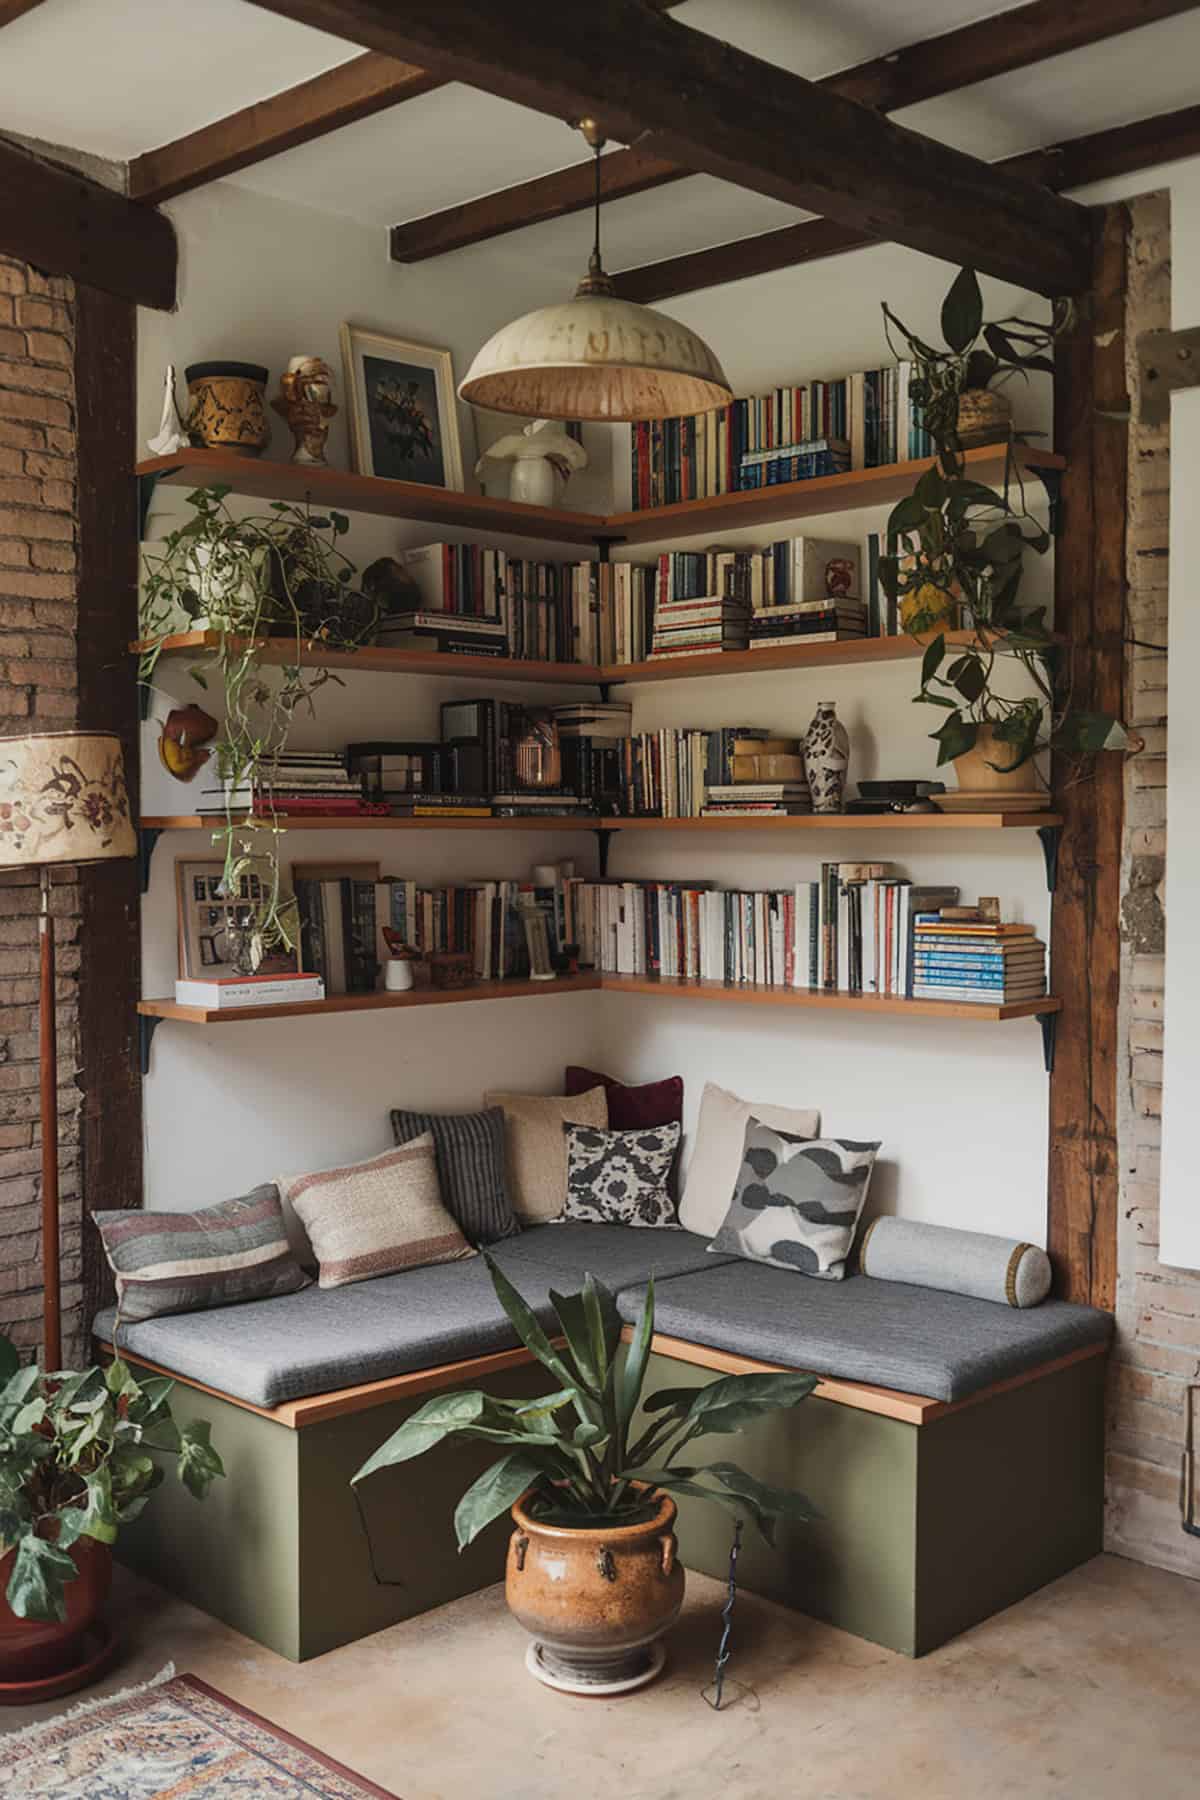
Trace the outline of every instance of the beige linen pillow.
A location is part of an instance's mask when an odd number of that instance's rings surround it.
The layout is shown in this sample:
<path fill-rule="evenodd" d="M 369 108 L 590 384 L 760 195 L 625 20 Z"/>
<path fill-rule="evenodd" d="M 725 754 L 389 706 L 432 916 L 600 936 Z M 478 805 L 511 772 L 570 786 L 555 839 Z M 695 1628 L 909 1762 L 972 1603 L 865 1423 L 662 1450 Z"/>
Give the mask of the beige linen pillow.
<path fill-rule="evenodd" d="M 484 1095 L 485 1107 L 499 1106 L 504 1112 L 509 1189 L 515 1214 L 525 1224 L 543 1224 L 562 1215 L 567 1197 L 567 1149 L 564 1123 L 608 1128 L 607 1094 L 601 1085 L 575 1096 L 546 1096 L 490 1092 Z"/>
<path fill-rule="evenodd" d="M 361 1162 L 307 1174 L 277 1177 L 278 1189 L 308 1234 L 319 1270 L 319 1287 L 330 1288 L 421 1266 L 461 1259 L 476 1254 L 441 1201 L 432 1132 L 427 1132 L 407 1143 Z"/>
<path fill-rule="evenodd" d="M 719 1232 L 729 1211 L 741 1167 L 746 1131 L 751 1115 L 769 1127 L 803 1137 L 817 1137 L 820 1131 L 820 1111 L 749 1102 L 711 1082 L 705 1083 L 685 1188 L 679 1209 L 679 1222 L 686 1230 L 711 1239 Z"/>

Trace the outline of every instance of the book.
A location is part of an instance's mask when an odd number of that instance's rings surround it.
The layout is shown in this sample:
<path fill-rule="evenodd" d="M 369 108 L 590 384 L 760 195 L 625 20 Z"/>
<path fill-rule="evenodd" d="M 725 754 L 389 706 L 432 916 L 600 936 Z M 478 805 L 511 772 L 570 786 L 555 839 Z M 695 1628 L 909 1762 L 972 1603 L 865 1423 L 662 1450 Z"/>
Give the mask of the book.
<path fill-rule="evenodd" d="M 208 980 L 179 978 L 175 984 L 176 1004 L 200 1007 L 210 1010 L 233 1010 L 239 1007 L 280 1004 L 321 1000 L 325 998 L 324 984 L 319 976 L 299 973 L 292 975 L 231 977 Z"/>

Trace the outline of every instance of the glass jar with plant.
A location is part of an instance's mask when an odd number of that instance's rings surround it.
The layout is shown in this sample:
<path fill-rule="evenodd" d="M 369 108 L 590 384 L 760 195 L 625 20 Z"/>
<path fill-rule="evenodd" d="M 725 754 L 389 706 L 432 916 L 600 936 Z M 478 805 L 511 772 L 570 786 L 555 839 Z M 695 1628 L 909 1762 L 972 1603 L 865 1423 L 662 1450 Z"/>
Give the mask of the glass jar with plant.
<path fill-rule="evenodd" d="M 1015 318 L 985 324 L 981 292 L 973 269 L 960 269 L 942 305 L 941 324 L 947 349 L 934 349 L 909 331 L 885 303 L 883 309 L 889 346 L 898 332 L 914 364 L 909 393 L 934 444 L 935 461 L 888 516 L 886 553 L 880 560 L 880 581 L 905 630 L 925 645 L 917 702 L 937 707 L 945 716 L 932 736 L 938 744 L 938 765 L 955 760 L 964 792 L 999 787 L 1037 788 L 1036 756 L 1050 748 L 1081 758 L 1103 749 L 1127 749 L 1139 746 L 1116 718 L 1072 707 L 1043 606 L 1026 607 L 1021 594 L 1025 554 L 1045 555 L 1053 540 L 1028 508 L 1010 417 L 998 435 L 1006 443 L 1003 484 L 1000 490 L 969 478 L 964 450 L 971 446 L 960 406 L 964 397 L 1017 376 L 1054 372 L 1048 350 L 1075 319 L 1070 302 L 1055 302 L 1047 323 Z M 960 625 L 970 636 L 950 645 L 948 633 Z M 1005 670 L 1025 676 L 1006 684 Z"/>
<path fill-rule="evenodd" d="M 700 1441 L 737 1432 L 770 1412 L 793 1407 L 813 1392 L 818 1378 L 800 1371 L 724 1377 L 699 1388 L 667 1388 L 642 1398 L 654 1332 L 653 1280 L 626 1354 L 621 1353 L 622 1323 L 613 1295 L 589 1274 L 580 1294 L 549 1293 L 564 1343 L 557 1349 L 521 1296 L 489 1256 L 487 1263 L 498 1298 L 522 1344 L 551 1376 L 553 1390 L 531 1399 L 502 1399 L 478 1391 L 441 1393 L 423 1405 L 356 1471 L 354 1485 L 451 1440 L 482 1442 L 495 1448 L 496 1459 L 459 1500 L 453 1520 L 460 1551 L 507 1510 L 514 1520 L 506 1570 L 509 1608 L 535 1639 L 527 1661 L 531 1671 L 552 1686 L 615 1692 L 651 1679 L 663 1665 L 657 1642 L 680 1612 L 685 1578 L 677 1554 L 674 1495 L 710 1501 L 751 1519 L 771 1546 L 780 1519 L 806 1524 L 820 1515 L 801 1493 L 767 1485 L 737 1465 L 694 1448 Z"/>
<path fill-rule="evenodd" d="M 225 720 L 212 746 L 217 777 L 227 795 L 225 827 L 214 835 L 224 852 L 224 893 L 239 910 L 243 966 L 253 971 L 271 949 L 291 950 L 296 941 L 295 901 L 282 892 L 277 845 L 281 824 L 273 803 L 278 766 L 298 710 L 311 706 L 319 688 L 339 678 L 328 668 L 305 664 L 313 649 L 353 650 L 372 640 L 379 606 L 355 585 L 356 567 L 340 547 L 350 523 L 343 513 L 315 514 L 307 507 L 277 500 L 262 513 L 235 514 L 226 502 L 231 487 L 213 483 L 186 496 L 193 516 L 156 546 L 143 548 L 141 681 L 150 686 L 164 644 L 183 618 L 218 637 L 190 669 L 191 678 L 207 691 L 210 677 L 221 685 Z M 259 648 L 266 637 L 294 641 L 296 658 L 265 674 Z"/>
<path fill-rule="evenodd" d="M 174 1382 L 154 1375 L 138 1380 L 123 1360 L 78 1371 L 42 1372 L 36 1364 L 21 1368 L 15 1346 L 0 1335 L 0 1681 L 30 1681 L 78 1665 L 85 1634 L 103 1606 L 111 1576 L 111 1548 L 122 1526 L 137 1517 L 166 1473 L 161 1457 L 174 1458 L 179 1480 L 199 1499 L 224 1470 L 205 1421 L 176 1424 L 169 1402 Z"/>

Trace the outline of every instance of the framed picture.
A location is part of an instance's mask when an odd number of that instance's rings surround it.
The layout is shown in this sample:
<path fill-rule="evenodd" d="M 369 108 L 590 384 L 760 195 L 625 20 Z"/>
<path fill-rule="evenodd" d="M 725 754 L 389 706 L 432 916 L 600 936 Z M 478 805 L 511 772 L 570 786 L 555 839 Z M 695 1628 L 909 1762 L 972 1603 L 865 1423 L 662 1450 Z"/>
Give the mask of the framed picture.
<path fill-rule="evenodd" d="M 224 863 L 218 860 L 196 861 L 178 858 L 175 865 L 177 902 L 179 975 L 186 979 L 222 979 L 237 974 L 229 927 L 250 922 L 253 904 L 260 898 L 257 874 L 243 876 L 242 892 L 237 901 L 231 903 L 224 887 Z M 297 972 L 299 964 L 296 952 L 275 951 L 265 957 L 257 973 L 263 975 Z"/>
<path fill-rule="evenodd" d="M 361 474 L 420 483 L 460 491 L 463 487 L 463 471 L 451 353 L 343 323 L 341 333 L 346 387 L 350 401 L 351 439 L 356 470 Z"/>

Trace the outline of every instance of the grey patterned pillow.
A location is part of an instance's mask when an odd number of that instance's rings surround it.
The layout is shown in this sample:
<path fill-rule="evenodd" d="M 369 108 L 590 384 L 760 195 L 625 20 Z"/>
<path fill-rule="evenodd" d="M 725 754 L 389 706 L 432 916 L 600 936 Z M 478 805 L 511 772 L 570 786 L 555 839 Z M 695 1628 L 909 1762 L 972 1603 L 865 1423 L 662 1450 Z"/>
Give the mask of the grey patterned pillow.
<path fill-rule="evenodd" d="M 610 1130 L 575 1124 L 564 1124 L 567 1153 L 567 1198 L 561 1221 L 610 1223 L 641 1227 L 678 1227 L 678 1217 L 668 1186 L 681 1135 L 680 1123 L 640 1129 Z"/>
<path fill-rule="evenodd" d="M 729 1211 L 709 1248 L 828 1280 L 842 1279 L 881 1142 L 806 1138 L 776 1130 L 752 1118 L 746 1129 L 742 1162 Z"/>

